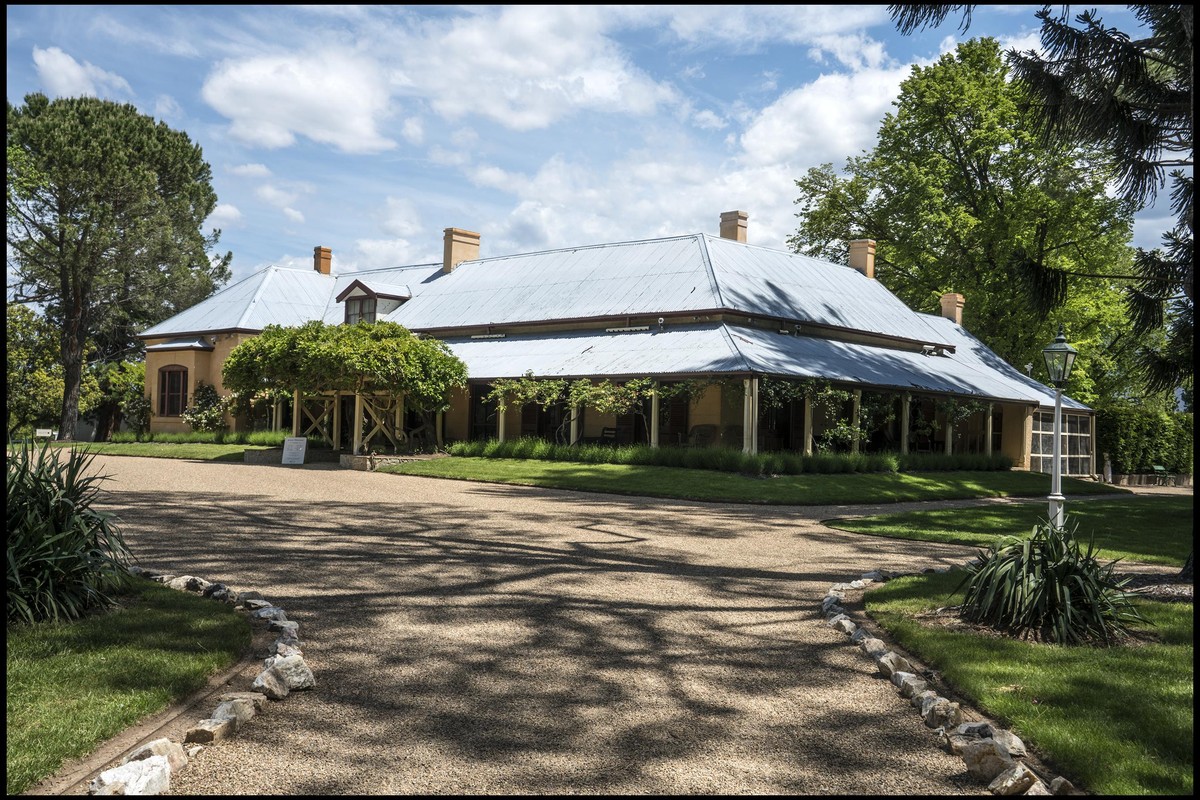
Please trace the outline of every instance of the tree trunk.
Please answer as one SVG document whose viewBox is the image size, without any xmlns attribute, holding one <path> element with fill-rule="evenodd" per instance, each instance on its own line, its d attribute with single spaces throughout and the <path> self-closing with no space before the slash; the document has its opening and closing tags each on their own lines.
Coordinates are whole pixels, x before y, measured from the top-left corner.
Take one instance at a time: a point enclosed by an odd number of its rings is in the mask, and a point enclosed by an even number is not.
<svg viewBox="0 0 1200 800">
<path fill-rule="evenodd" d="M 118 401 L 106 400 L 101 402 L 96 411 L 96 426 L 93 441 L 100 442 L 110 441 L 112 434 L 119 429 L 123 416 Z"/>
<path fill-rule="evenodd" d="M 1194 550 L 1189 552 L 1189 554 L 1182 569 L 1179 574 L 1177 580 L 1181 582 L 1194 583 L 1193 570 L 1193 560 Z"/>
<path fill-rule="evenodd" d="M 74 441 L 78 417 L 83 365 L 83 346 L 71 330 L 72 325 L 68 324 L 62 336 L 62 356 L 64 371 L 64 393 L 58 435 L 59 441 Z"/>
</svg>

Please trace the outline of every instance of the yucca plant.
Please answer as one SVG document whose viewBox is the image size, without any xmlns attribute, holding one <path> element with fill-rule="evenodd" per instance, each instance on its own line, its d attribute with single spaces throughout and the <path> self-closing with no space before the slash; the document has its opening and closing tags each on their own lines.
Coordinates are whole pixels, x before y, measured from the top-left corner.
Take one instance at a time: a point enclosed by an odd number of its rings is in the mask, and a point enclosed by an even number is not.
<svg viewBox="0 0 1200 800">
<path fill-rule="evenodd" d="M 1114 637 L 1127 632 L 1127 624 L 1146 621 L 1131 602 L 1131 595 L 1122 590 L 1129 578 L 1118 579 L 1114 572 L 1117 561 L 1102 565 L 1095 556 L 1094 544 L 1090 539 L 1085 550 L 1076 539 L 1077 523 L 1065 523 L 1062 529 L 1042 520 L 1027 538 L 1007 537 L 994 544 L 967 567 L 967 575 L 955 590 L 966 589 L 961 612 L 963 618 L 1025 638 L 1030 637 L 1063 644 L 1110 643 Z"/>
<path fill-rule="evenodd" d="M 125 585 L 130 554 L 111 516 L 93 508 L 103 476 L 88 473 L 94 456 L 74 448 L 64 453 L 44 443 L 37 449 L 28 443 L 10 453 L 7 465 L 7 621 L 73 620 L 93 606 L 111 604 L 111 592 Z"/>
</svg>

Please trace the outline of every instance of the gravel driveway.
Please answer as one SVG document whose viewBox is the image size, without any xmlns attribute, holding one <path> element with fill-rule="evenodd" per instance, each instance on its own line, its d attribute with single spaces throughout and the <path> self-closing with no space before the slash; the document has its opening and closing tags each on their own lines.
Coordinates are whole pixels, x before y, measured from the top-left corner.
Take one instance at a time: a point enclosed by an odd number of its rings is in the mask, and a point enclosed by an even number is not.
<svg viewBox="0 0 1200 800">
<path fill-rule="evenodd" d="M 818 520 L 869 509 L 741 506 L 632 498 L 358 472 L 318 464 L 299 468 L 97 456 L 97 466 L 111 475 L 105 507 L 119 514 L 128 541 L 143 566 L 260 590 L 298 622 L 318 688 L 271 705 L 234 739 L 207 750 L 172 780 L 174 794 L 723 793 L 985 793 L 964 771 L 962 761 L 939 750 L 934 735 L 856 648 L 822 623 L 818 601 L 830 585 L 877 567 L 904 569 L 959 563 L 974 552 L 969 548 L 859 536 L 824 528 Z"/>
</svg>

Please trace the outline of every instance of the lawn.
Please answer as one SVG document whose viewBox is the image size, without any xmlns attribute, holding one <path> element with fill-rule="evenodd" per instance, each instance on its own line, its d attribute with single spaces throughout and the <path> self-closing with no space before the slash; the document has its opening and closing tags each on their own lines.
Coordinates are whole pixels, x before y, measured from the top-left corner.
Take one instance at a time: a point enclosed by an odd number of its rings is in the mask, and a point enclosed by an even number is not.
<svg viewBox="0 0 1200 800">
<path fill-rule="evenodd" d="M 1039 755 L 1078 786 L 1094 794 L 1170 794 L 1191 796 L 1193 788 L 1193 604 L 1137 600 L 1138 609 L 1154 625 L 1141 627 L 1154 641 L 1107 648 L 1046 645 L 922 625 L 913 615 L 959 602 L 963 598 L 947 596 L 964 574 L 954 570 L 946 574 L 899 578 L 865 593 L 866 610 L 900 646 L 942 674 L 944 681 L 986 714 L 1014 730 Z"/>
<path fill-rule="evenodd" d="M 454 457 L 381 466 L 379 472 L 616 494 L 741 503 L 812 505 L 878 503 L 964 498 L 1048 495 L 1051 477 L 1037 473 L 993 471 L 969 472 L 811 474 L 763 477 L 695 469 L 641 465 L 589 464 L 512 459 Z M 1063 478 L 1063 488 L 1069 494 L 1111 493 L 1124 491 L 1110 486 Z"/>
<path fill-rule="evenodd" d="M 8 795 L 21 793 L 40 780 L 54 774 L 65 761 L 86 756 L 104 741 L 202 687 L 210 676 L 236 662 L 250 644 L 249 622 L 229 606 L 138 578 L 133 592 L 114 611 L 94 613 L 72 623 L 6 626 L 6 696 L 7 706 L 6 767 Z"/>
<path fill-rule="evenodd" d="M 51 445 L 62 448 L 74 446 L 92 453 L 107 455 L 237 462 L 242 464 L 244 450 L 265 449 L 270 448 L 243 444 L 207 444 L 193 443 L 177 444 L 141 442 L 119 443 L 97 442 L 64 442 Z"/>
<path fill-rule="evenodd" d="M 1100 498 L 1073 503 L 1068 500 L 1066 507 L 1066 526 L 1077 524 L 1076 534 L 1084 543 L 1092 536 L 1104 560 L 1123 559 L 1181 567 L 1192 547 L 1193 501 L 1192 496 L 1137 496 L 1125 498 Z M 1004 535 L 1027 535 L 1038 521 L 1045 519 L 1048 510 L 1045 503 L 920 511 L 827 521 L 829 526 L 854 532 L 893 538 L 971 545 L 984 548 Z"/>
</svg>

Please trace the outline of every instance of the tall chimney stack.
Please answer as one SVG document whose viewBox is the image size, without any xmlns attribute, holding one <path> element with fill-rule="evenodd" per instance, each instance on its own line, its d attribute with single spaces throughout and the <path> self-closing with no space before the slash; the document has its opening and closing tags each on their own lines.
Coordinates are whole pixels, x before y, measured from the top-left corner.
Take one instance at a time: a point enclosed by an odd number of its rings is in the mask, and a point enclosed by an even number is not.
<svg viewBox="0 0 1200 800">
<path fill-rule="evenodd" d="M 952 320 L 961 327 L 963 310 L 965 303 L 965 297 L 957 293 L 945 293 L 940 297 L 941 311 L 942 316 Z"/>
<path fill-rule="evenodd" d="M 443 273 L 450 273 L 463 261 L 476 259 L 479 255 L 480 239 L 479 233 L 457 228 L 445 228 L 444 233 L 444 252 Z"/>
<path fill-rule="evenodd" d="M 746 236 L 748 216 L 747 212 L 735 210 L 721 213 L 720 218 L 720 237 L 743 243 L 746 243 Z"/>
<path fill-rule="evenodd" d="M 859 271 L 868 278 L 874 279 L 874 274 L 876 241 L 871 239 L 859 239 L 850 241 L 849 246 L 849 266 Z"/>
<path fill-rule="evenodd" d="M 331 271 L 331 249 L 327 247 L 318 246 L 314 248 L 314 270 L 324 275 L 329 275 Z"/>
</svg>

